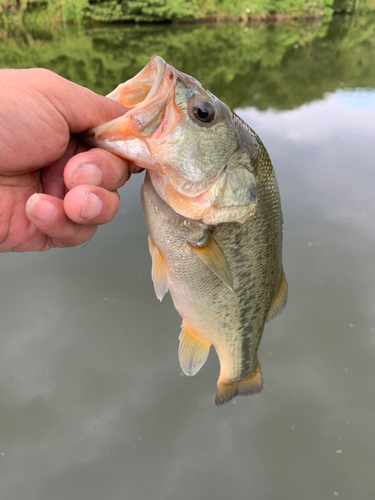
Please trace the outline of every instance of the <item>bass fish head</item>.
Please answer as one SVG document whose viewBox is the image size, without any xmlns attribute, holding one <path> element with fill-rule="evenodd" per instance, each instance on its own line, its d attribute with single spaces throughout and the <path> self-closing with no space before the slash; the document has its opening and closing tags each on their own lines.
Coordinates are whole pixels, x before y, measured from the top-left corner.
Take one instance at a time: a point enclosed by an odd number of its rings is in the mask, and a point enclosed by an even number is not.
<svg viewBox="0 0 375 500">
<path fill-rule="evenodd" d="M 126 113 L 121 117 L 87 131 L 82 137 L 89 144 L 107 149 L 120 156 L 133 161 L 138 165 L 149 170 L 151 180 L 160 197 L 178 214 L 193 220 L 200 220 L 206 224 L 216 224 L 235 221 L 243 222 L 256 211 L 256 172 L 254 159 L 258 150 L 256 138 L 243 123 L 227 106 L 208 91 L 195 79 L 175 69 L 158 56 L 154 56 L 144 69 L 133 78 L 117 87 L 108 97 L 122 103 L 126 108 Z"/>
</svg>

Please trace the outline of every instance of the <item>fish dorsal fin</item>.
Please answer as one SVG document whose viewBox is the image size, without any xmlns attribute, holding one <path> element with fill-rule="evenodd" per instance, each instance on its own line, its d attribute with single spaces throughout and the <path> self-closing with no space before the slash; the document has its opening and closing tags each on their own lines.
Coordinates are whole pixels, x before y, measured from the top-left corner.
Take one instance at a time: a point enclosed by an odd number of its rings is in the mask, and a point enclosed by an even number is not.
<svg viewBox="0 0 375 500">
<path fill-rule="evenodd" d="M 282 311 L 286 305 L 288 293 L 288 288 L 284 272 L 282 270 L 281 274 L 278 288 L 273 300 L 270 308 L 268 314 L 266 322 L 269 322 L 276 318 Z"/>
<path fill-rule="evenodd" d="M 206 361 L 208 357 L 210 347 L 210 343 L 204 340 L 189 326 L 188 326 L 183 319 L 181 332 L 179 338 L 179 350 L 178 355 L 181 368 L 186 375 L 191 376 L 195 375 L 199 371 Z"/>
<path fill-rule="evenodd" d="M 155 293 L 158 298 L 161 302 L 169 287 L 168 282 L 168 278 L 166 266 L 164 259 L 158 247 L 154 244 L 149 235 L 148 239 L 149 249 L 152 259 L 152 268 L 151 275 L 154 286 Z"/>
<path fill-rule="evenodd" d="M 188 242 L 189 246 L 202 261 L 225 283 L 232 292 L 234 292 L 233 276 L 229 265 L 221 248 L 215 239 L 209 231 L 205 230 L 202 238 L 197 243 Z"/>
</svg>

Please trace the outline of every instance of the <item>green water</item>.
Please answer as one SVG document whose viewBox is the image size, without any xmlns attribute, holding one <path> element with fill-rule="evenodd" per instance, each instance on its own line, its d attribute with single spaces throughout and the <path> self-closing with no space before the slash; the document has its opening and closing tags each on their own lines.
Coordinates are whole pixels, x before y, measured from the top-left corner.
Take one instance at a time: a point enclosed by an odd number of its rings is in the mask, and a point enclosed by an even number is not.
<svg viewBox="0 0 375 500">
<path fill-rule="evenodd" d="M 146 231 L 139 200 L 141 175 L 133 176 L 120 192 L 122 205 L 114 221 L 100 228 L 89 244 L 82 247 L 41 253 L 0 255 L 0 500 L 189 500 L 194 499 L 241 500 L 373 500 L 375 493 L 375 305 L 375 168 L 375 20 L 368 16 L 334 18 L 330 25 L 295 23 L 275 26 L 207 25 L 176 27 L 127 26 L 97 27 L 74 30 L 41 29 L 37 22 L 32 30 L 4 34 L 0 47 L 0 65 L 13 67 L 44 66 L 104 94 L 137 72 L 155 52 L 181 70 L 197 77 L 257 131 L 272 157 L 280 187 L 284 218 L 284 266 L 289 285 L 289 303 L 280 318 L 266 326 L 259 353 L 265 381 L 264 391 L 255 397 L 239 398 L 219 409 L 212 404 L 219 367 L 214 354 L 194 378 L 181 377 L 177 354 L 180 320 L 168 296 L 160 305 L 152 288 Z"/>
<path fill-rule="evenodd" d="M 114 25 L 106 27 L 53 29 L 42 28 L 38 25 L 26 32 L 20 28 L 10 35 L 0 44 L 0 67 L 46 67 L 72 80 L 103 94 L 109 93 L 117 84 L 130 78 L 142 68 L 154 54 L 158 54 L 178 69 L 194 76 L 232 108 L 254 106 L 258 109 L 292 109 L 315 99 L 321 99 L 325 92 L 331 92 L 338 88 L 372 87 L 375 77 L 375 12 L 360 17 L 336 16 L 330 24 L 314 23 L 288 23 L 275 26 L 233 24 L 174 26 L 128 26 Z"/>
</svg>

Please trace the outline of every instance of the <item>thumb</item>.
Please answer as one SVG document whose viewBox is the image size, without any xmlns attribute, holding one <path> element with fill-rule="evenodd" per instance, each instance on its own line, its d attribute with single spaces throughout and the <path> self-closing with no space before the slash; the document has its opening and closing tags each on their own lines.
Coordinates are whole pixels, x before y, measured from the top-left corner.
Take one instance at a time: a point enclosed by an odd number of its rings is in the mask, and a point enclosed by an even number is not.
<svg viewBox="0 0 375 500">
<path fill-rule="evenodd" d="M 45 95 L 65 119 L 72 133 L 79 133 L 125 114 L 128 109 L 118 102 L 100 95 L 86 88 L 72 82 L 48 70 L 42 69 L 27 70 L 35 73 L 35 86 Z"/>
</svg>

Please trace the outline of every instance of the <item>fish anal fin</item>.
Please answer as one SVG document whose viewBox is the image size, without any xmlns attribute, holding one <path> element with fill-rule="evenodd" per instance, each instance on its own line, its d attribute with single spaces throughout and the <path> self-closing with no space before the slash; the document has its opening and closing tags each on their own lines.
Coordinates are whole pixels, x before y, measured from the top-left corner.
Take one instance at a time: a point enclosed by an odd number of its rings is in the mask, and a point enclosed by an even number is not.
<svg viewBox="0 0 375 500">
<path fill-rule="evenodd" d="M 253 395 L 261 392 L 263 385 L 263 381 L 260 363 L 258 362 L 254 371 L 247 377 L 243 379 L 234 381 L 229 381 L 219 378 L 215 397 L 215 401 L 216 406 L 221 406 L 231 400 L 238 395 L 242 396 Z"/>
<path fill-rule="evenodd" d="M 199 371 L 206 361 L 208 357 L 210 346 L 211 344 L 203 339 L 183 320 L 181 332 L 179 338 L 179 350 L 178 355 L 181 368 L 186 375 L 191 376 L 195 375 Z"/>
<path fill-rule="evenodd" d="M 197 243 L 188 242 L 189 246 L 202 261 L 206 265 L 225 283 L 232 292 L 234 292 L 233 276 L 230 267 L 220 246 L 210 232 L 206 230 L 203 237 Z"/>
<path fill-rule="evenodd" d="M 283 310 L 286 304 L 288 295 L 288 288 L 287 283 L 284 272 L 282 270 L 279 283 L 278 288 L 273 300 L 267 316 L 266 322 L 269 322 L 276 318 Z"/>
<path fill-rule="evenodd" d="M 168 282 L 168 278 L 166 266 L 164 259 L 158 247 L 154 244 L 149 235 L 148 239 L 149 249 L 152 259 L 152 268 L 151 275 L 154 286 L 155 293 L 158 299 L 161 301 L 168 290 L 169 286 Z"/>
</svg>

